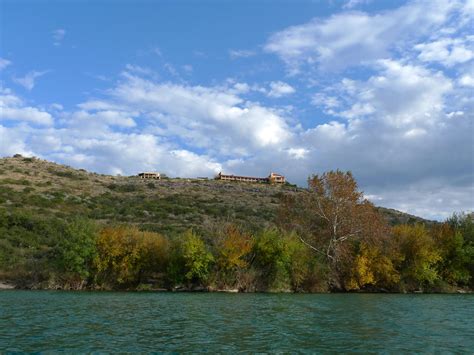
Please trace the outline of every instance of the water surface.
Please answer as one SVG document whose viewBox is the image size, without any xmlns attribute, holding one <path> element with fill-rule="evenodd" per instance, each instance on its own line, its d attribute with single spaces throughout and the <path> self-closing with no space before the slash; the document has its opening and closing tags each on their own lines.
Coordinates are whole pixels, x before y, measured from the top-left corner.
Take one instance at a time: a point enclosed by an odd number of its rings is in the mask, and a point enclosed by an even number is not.
<svg viewBox="0 0 474 355">
<path fill-rule="evenodd" d="M 224 352 L 245 351 L 250 352 L 269 351 L 304 352 L 327 351 L 391 352 L 432 351 L 474 352 L 474 295 L 398 295 L 376 294 L 235 294 L 78 292 L 18 291 L 1 291 L 0 296 L 0 351 L 120 351 L 125 352 L 148 351 L 182 352 L 191 351 Z"/>
</svg>

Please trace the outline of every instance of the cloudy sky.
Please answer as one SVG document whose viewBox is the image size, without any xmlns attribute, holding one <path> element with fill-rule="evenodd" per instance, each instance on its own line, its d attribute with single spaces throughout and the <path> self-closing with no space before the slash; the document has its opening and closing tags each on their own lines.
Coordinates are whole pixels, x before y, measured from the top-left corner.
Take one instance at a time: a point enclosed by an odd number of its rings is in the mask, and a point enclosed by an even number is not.
<svg viewBox="0 0 474 355">
<path fill-rule="evenodd" d="M 0 0 L 0 156 L 30 155 L 102 173 L 131 175 L 143 170 L 155 170 L 180 177 L 211 176 L 218 172 L 267 176 L 270 171 L 282 173 L 292 182 L 305 186 L 308 175 L 334 169 L 351 170 L 368 198 L 378 205 L 394 208 L 428 218 L 442 219 L 456 211 L 465 211 L 474 209 L 474 0 L 378 1 L 363 0 L 263 1 L 95 1 L 26 1 Z"/>
</svg>

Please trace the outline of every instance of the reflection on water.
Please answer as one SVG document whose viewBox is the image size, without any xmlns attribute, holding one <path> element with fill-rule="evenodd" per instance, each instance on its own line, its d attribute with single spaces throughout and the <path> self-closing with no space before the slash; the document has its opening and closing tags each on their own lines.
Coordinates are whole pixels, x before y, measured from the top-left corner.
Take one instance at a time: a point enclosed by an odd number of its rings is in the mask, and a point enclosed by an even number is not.
<svg viewBox="0 0 474 355">
<path fill-rule="evenodd" d="M 219 351 L 223 352 L 244 351 L 364 351 L 419 351 L 426 352 L 441 351 L 474 352 L 474 295 L 402 295 L 356 294 L 303 295 L 297 294 L 229 294 L 155 293 L 108 293 L 25 291 L 1 291 L 0 296 L 0 351 L 121 351 L 125 352 L 146 351 Z"/>
</svg>

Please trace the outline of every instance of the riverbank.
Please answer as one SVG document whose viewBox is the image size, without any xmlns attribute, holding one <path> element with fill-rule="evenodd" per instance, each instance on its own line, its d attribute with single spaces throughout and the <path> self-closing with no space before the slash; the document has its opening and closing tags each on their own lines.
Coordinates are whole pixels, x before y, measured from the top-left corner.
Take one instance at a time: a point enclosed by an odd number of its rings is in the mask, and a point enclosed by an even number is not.
<svg viewBox="0 0 474 355">
<path fill-rule="evenodd" d="M 187 222 L 189 229 L 178 233 L 172 227 L 167 233 L 159 233 L 139 219 L 135 218 L 127 206 L 120 207 L 121 214 L 127 217 L 127 224 L 117 218 L 113 224 L 95 220 L 102 214 L 109 214 L 111 208 L 98 206 L 98 214 L 78 214 L 73 217 L 63 214 L 49 214 L 29 213 L 20 208 L 0 209 L 0 280 L 10 280 L 17 288 L 36 289 L 70 289 L 97 288 L 110 290 L 170 288 L 197 291 L 211 287 L 218 289 L 237 289 L 244 292 L 290 292 L 321 293 L 330 291 L 395 292 L 446 292 L 455 293 L 457 288 L 474 288 L 474 224 L 469 215 L 454 215 L 444 223 L 430 226 L 423 224 L 404 224 L 390 227 L 373 205 L 362 199 L 363 193 L 355 189 L 357 185 L 351 174 L 337 171 L 324 174 L 311 182 L 317 186 L 326 186 L 324 190 L 310 189 L 302 195 L 277 193 L 273 198 L 279 202 L 278 219 L 266 214 L 266 220 L 253 227 L 237 216 L 243 211 L 238 208 L 231 214 L 237 217 L 215 223 L 207 219 L 196 220 L 190 209 L 181 207 L 176 195 L 166 202 L 174 208 L 176 220 Z M 322 200 L 330 213 L 335 208 L 344 211 L 332 222 L 320 217 L 310 200 Z M 146 202 L 140 197 L 136 201 L 144 215 L 161 206 Z M 81 198 L 73 209 L 79 211 L 83 204 L 89 205 L 93 201 Z M 345 198 L 333 196 L 333 190 L 351 194 Z M 66 197 L 52 192 L 49 196 L 53 201 Z M 250 213 L 263 218 L 257 210 Z M 22 201 L 16 201 L 15 206 L 23 206 Z M 199 224 L 199 230 L 193 228 L 194 224 Z M 25 185 L 26 192 L 32 187 Z"/>
<path fill-rule="evenodd" d="M 46 291 L 73 291 L 96 292 L 129 292 L 133 293 L 138 292 L 167 293 L 243 293 L 250 294 L 254 293 L 283 294 L 473 294 L 474 290 L 467 288 L 449 286 L 444 288 L 431 288 L 412 290 L 390 290 L 372 287 L 356 290 L 322 290 L 314 292 L 309 292 L 305 290 L 275 289 L 257 289 L 247 290 L 235 288 L 218 288 L 210 286 L 193 286 L 189 287 L 181 285 L 170 288 L 156 287 L 149 284 L 141 284 L 136 287 L 118 289 L 110 287 L 99 287 L 95 285 L 83 285 L 80 287 L 76 287 L 53 284 L 44 284 L 44 283 L 25 285 L 26 284 L 15 284 L 10 282 L 0 281 L 0 290 Z"/>
<path fill-rule="evenodd" d="M 17 288 L 13 285 L 7 283 L 1 282 L 0 283 L 0 290 L 8 290 L 15 289 Z"/>
</svg>

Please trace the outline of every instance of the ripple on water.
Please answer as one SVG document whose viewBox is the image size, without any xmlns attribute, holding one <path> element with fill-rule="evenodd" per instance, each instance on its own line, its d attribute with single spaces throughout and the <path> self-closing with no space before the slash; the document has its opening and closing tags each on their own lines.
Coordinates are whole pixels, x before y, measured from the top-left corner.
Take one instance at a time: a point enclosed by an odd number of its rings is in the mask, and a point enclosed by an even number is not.
<svg viewBox="0 0 474 355">
<path fill-rule="evenodd" d="M 118 351 L 125 352 L 148 351 L 219 351 L 223 352 L 244 351 L 298 351 L 302 352 L 321 351 L 371 351 L 472 352 L 474 348 L 472 333 L 474 326 L 474 295 L 392 295 L 370 294 L 322 294 L 318 295 L 280 294 L 224 294 L 150 293 L 3 291 L 0 295 L 0 350 L 7 351 Z"/>
</svg>

